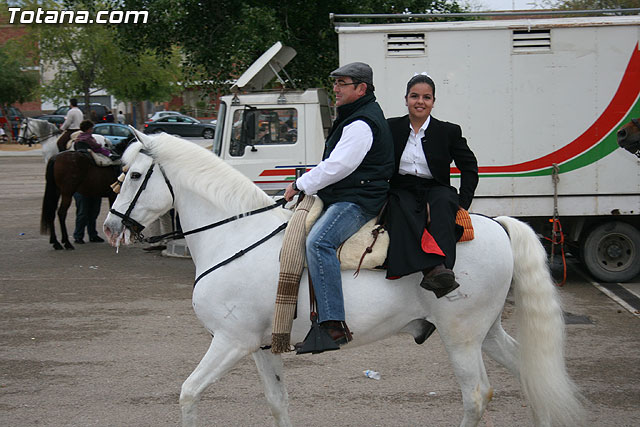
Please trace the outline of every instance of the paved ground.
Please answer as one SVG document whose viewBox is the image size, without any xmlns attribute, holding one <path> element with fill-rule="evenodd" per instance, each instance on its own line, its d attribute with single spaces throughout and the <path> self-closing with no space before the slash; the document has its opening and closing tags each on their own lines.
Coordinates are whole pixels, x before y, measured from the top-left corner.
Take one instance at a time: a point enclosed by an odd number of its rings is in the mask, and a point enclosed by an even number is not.
<svg viewBox="0 0 640 427">
<path fill-rule="evenodd" d="M 72 251 L 54 251 L 39 231 L 40 206 L 44 185 L 44 165 L 39 157 L 0 157 L 0 273 L 0 426 L 174 426 L 180 423 L 178 400 L 180 386 L 205 352 L 210 338 L 193 315 L 190 299 L 194 269 L 191 260 L 168 258 L 142 251 L 141 247 L 121 248 L 119 255 L 105 244 L 85 244 Z M 460 394 L 439 338 L 435 335 L 420 347 L 408 336 L 397 336 L 374 345 L 314 356 L 285 355 L 286 378 L 289 390 L 291 415 L 294 425 L 329 426 L 450 426 L 459 424 L 461 412 Z M 593 426 L 640 426 L 640 320 L 588 283 L 573 267 L 566 286 L 560 289 L 570 319 L 579 323 L 567 325 L 567 357 L 569 370 L 589 400 L 589 424 Z M 201 406 L 202 426 L 264 426 L 272 423 L 253 360 L 246 358 L 233 371 L 206 391 Z M 481 425 L 492 427 L 532 426 L 516 380 L 491 360 L 487 360 L 488 375 L 496 392 Z M 504 318 L 506 329 L 513 332 L 513 305 L 508 303 Z M 382 374 L 380 382 L 363 377 L 363 369 L 374 369 Z M 107 210 L 104 201 L 101 220 Z"/>
</svg>

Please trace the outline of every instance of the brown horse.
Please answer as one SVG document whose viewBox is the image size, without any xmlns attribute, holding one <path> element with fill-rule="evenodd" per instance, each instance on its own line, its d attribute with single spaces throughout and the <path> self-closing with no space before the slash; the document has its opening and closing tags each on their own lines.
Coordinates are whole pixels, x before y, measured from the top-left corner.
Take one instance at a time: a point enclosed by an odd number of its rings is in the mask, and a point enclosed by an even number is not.
<svg viewBox="0 0 640 427">
<path fill-rule="evenodd" d="M 64 248 L 57 240 L 54 223 L 56 208 L 60 224 L 62 237 L 61 241 L 65 249 L 73 250 L 74 246 L 70 242 L 66 227 L 66 215 L 74 193 L 77 192 L 85 196 L 102 197 L 108 197 L 110 205 L 114 202 L 116 195 L 109 186 L 115 182 L 120 172 L 120 166 L 97 167 L 88 153 L 79 151 L 65 151 L 51 158 L 47 164 L 46 171 L 46 184 L 42 207 L 41 224 L 41 234 L 50 233 L 50 242 L 57 251 Z M 61 199 L 60 205 L 57 203 Z"/>
<path fill-rule="evenodd" d="M 620 128 L 617 133 L 617 137 L 618 145 L 622 148 L 634 154 L 640 158 L 640 119 L 636 118 L 631 120 L 631 121 Z"/>
</svg>

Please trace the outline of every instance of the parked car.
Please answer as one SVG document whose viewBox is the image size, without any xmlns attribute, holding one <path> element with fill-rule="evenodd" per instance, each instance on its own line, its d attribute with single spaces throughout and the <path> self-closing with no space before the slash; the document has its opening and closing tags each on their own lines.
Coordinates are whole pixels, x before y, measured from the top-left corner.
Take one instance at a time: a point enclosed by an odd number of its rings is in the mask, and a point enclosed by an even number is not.
<svg viewBox="0 0 640 427">
<path fill-rule="evenodd" d="M 175 135 L 197 137 L 201 136 L 208 139 L 212 139 L 214 137 L 216 125 L 208 123 L 203 123 L 196 119 L 188 116 L 180 115 L 169 115 L 161 118 L 152 122 L 145 123 L 144 128 L 144 134 L 157 133 L 164 132 Z"/>
<path fill-rule="evenodd" d="M 134 134 L 128 126 L 116 123 L 100 123 L 95 125 L 93 133 L 101 135 L 109 139 L 114 146 L 122 143 L 126 143 L 130 140 L 136 138 Z"/>
<path fill-rule="evenodd" d="M 4 123 L 6 123 L 5 128 L 5 132 L 8 134 L 13 134 L 14 138 L 17 137 L 17 131 L 24 117 L 23 113 L 16 107 L 7 106 L 9 107 L 0 107 L 0 116 L 3 116 L 5 120 L 0 119 L 0 127 Z"/>
<path fill-rule="evenodd" d="M 151 122 L 159 119 L 166 116 L 175 115 L 182 115 L 182 113 L 175 111 L 158 111 L 160 112 L 156 112 L 145 122 Z"/>
<path fill-rule="evenodd" d="M 107 113 L 109 110 L 109 108 L 101 104 L 97 103 L 91 103 L 90 106 L 90 114 L 89 119 L 95 123 L 99 123 L 106 122 L 107 117 Z M 62 116 L 64 120 L 64 118 L 71 107 L 67 105 L 58 108 L 52 115 Z M 86 109 L 85 104 L 79 102 L 78 106 L 85 115 L 86 113 Z"/>
<path fill-rule="evenodd" d="M 5 137 L 9 131 L 11 126 L 10 125 L 2 110 L 2 108 L 0 108 L 0 129 L 2 129 L 5 133 Z"/>
<path fill-rule="evenodd" d="M 59 129 L 60 127 L 64 121 L 64 116 L 48 114 L 49 115 L 43 115 L 35 117 L 36 119 L 45 120 L 56 125 Z"/>
</svg>

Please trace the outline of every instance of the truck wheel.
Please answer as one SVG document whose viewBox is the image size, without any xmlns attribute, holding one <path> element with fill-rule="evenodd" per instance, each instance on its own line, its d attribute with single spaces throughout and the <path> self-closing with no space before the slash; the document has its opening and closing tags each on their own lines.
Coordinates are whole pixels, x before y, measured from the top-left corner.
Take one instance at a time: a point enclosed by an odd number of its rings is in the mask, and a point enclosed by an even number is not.
<svg viewBox="0 0 640 427">
<path fill-rule="evenodd" d="M 640 231 L 632 225 L 618 221 L 611 221 L 600 225 L 590 231 L 583 243 L 581 252 L 584 264 L 591 274 L 599 280 L 606 282 L 624 282 L 632 279 L 640 273 Z"/>
</svg>

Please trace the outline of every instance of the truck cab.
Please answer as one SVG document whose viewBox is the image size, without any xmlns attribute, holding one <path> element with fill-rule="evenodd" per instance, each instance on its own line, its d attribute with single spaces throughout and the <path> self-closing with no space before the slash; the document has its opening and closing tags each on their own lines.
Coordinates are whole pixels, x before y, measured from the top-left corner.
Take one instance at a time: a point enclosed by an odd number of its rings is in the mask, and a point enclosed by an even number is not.
<svg viewBox="0 0 640 427">
<path fill-rule="evenodd" d="M 331 121 L 328 95 L 324 89 L 297 90 L 285 88 L 286 82 L 279 74 L 296 53 L 294 49 L 284 46 L 279 41 L 262 55 L 237 81 L 232 88 L 233 94 L 221 97 L 221 101 L 213 150 L 217 155 L 243 173 L 269 194 L 275 194 L 284 189 L 298 175 L 318 164 L 322 157 L 325 139 L 331 126 Z M 276 77 L 283 87 L 275 90 L 263 89 Z"/>
</svg>

